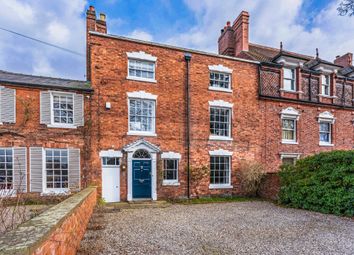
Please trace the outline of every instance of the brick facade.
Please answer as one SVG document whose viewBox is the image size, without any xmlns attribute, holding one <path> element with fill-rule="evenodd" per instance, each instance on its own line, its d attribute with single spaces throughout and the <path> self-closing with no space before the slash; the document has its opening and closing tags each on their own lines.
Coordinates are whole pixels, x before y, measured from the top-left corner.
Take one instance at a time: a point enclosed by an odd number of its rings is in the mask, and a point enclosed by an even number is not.
<svg viewBox="0 0 354 255">
<path fill-rule="evenodd" d="M 182 155 L 178 170 L 179 186 L 162 186 L 163 160 L 157 155 L 157 198 L 187 197 L 187 144 L 186 97 L 187 67 L 185 59 L 185 53 L 191 54 L 189 74 L 190 112 L 190 140 L 191 196 L 238 194 L 242 193 L 237 175 L 237 167 L 243 159 L 263 164 L 268 173 L 276 173 L 279 169 L 282 154 L 297 154 L 301 157 L 324 151 L 336 149 L 352 150 L 354 142 L 352 80 L 343 78 L 335 74 L 331 74 L 331 97 L 319 97 L 320 92 L 321 72 L 312 72 L 300 67 L 296 67 L 296 94 L 282 90 L 284 73 L 281 65 L 264 63 L 258 59 L 251 58 L 254 46 L 248 43 L 248 13 L 243 11 L 231 27 L 229 22 L 222 31 L 219 41 L 219 52 L 230 57 L 185 49 L 108 35 L 97 28 L 89 22 L 90 29 L 87 48 L 90 53 L 87 69 L 91 71 L 89 79 L 95 92 L 92 101 L 92 138 L 91 169 L 89 180 L 101 186 L 101 161 L 99 155 L 100 151 L 112 149 L 122 151 L 120 184 L 121 188 L 121 200 L 128 199 L 128 177 L 129 167 L 127 155 L 124 151 L 125 146 L 142 138 L 160 148 L 161 152 L 173 151 Z M 127 92 L 143 91 L 157 96 L 156 105 L 156 136 L 128 135 L 128 99 Z M 209 101 L 222 100 L 232 104 L 232 141 L 214 141 L 209 138 L 210 132 Z M 224 189 L 211 189 L 209 172 L 210 160 L 209 151 L 220 150 L 232 151 L 231 164 L 231 187 Z M 156 83 L 127 79 L 128 60 L 127 53 L 141 51 L 156 57 Z M 221 65 L 232 69 L 232 93 L 209 90 L 209 65 Z M 297 123 L 297 144 L 282 144 L 282 132 L 280 112 L 289 106 L 295 109 L 301 114 Z M 319 114 L 327 111 L 332 113 L 336 119 L 332 130 L 333 146 L 319 146 L 319 127 L 318 118 Z M 276 177 L 272 176 L 262 188 L 262 193 L 274 197 L 279 183 Z M 112 105 L 110 109 L 105 109 L 106 101 Z M 87 13 L 92 16 L 92 10 Z M 345 93 L 341 94 L 344 87 Z M 270 188 L 266 191 L 267 184 Z"/>
</svg>

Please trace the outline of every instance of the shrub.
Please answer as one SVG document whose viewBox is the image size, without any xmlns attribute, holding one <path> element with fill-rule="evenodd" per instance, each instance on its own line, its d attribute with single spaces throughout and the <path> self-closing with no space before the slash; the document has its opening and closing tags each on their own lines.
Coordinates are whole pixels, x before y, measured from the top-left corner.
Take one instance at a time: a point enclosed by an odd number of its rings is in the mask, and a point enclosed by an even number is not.
<svg viewBox="0 0 354 255">
<path fill-rule="evenodd" d="M 281 186 L 279 196 L 280 202 L 295 208 L 300 208 L 339 215 L 354 216 L 354 151 L 333 151 L 322 153 L 299 160 L 294 166 L 282 166 L 280 173 L 280 178 Z"/>
<path fill-rule="evenodd" d="M 237 170 L 237 176 L 240 182 L 242 191 L 246 193 L 246 195 L 251 196 L 256 196 L 260 186 L 262 178 L 264 177 L 265 173 L 263 166 L 261 164 L 254 162 L 246 161 L 242 161 L 236 170 Z"/>
</svg>

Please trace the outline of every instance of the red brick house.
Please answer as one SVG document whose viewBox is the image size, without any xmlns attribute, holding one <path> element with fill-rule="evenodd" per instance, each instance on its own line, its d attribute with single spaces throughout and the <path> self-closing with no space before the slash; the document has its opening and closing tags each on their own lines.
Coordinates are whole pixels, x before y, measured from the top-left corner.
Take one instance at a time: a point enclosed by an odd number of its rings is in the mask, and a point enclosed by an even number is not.
<svg viewBox="0 0 354 255">
<path fill-rule="evenodd" d="M 85 185 L 85 180 L 83 175 L 87 169 L 88 153 L 84 146 L 86 142 L 84 124 L 84 110 L 89 111 L 89 100 L 92 90 L 84 81 L 78 81 L 20 74 L 0 71 L 0 196 L 19 191 L 43 194 L 60 193 L 80 189 L 81 184 Z"/>
<path fill-rule="evenodd" d="M 0 72 L 0 183 L 5 191 L 20 187 L 24 191 L 44 194 L 74 190 L 92 184 L 98 185 L 103 198 L 110 202 L 200 196 L 241 194 L 242 190 L 237 174 L 241 161 L 258 162 L 271 174 L 277 172 L 281 163 L 294 163 L 298 158 L 322 151 L 337 149 L 350 150 L 354 144 L 354 92 L 354 69 L 350 52 L 329 63 L 318 56 L 312 57 L 284 50 L 282 46 L 277 49 L 250 43 L 248 38 L 249 26 L 249 14 L 243 11 L 232 25 L 229 21 L 222 30 L 218 42 L 219 54 L 205 52 L 107 34 L 106 20 L 102 13 L 97 20 L 94 8 L 90 7 L 87 13 L 87 82 Z M 264 185 L 264 191 L 268 193 L 279 186 L 270 177 Z"/>
<path fill-rule="evenodd" d="M 236 173 L 241 160 L 255 161 L 263 164 L 269 173 L 276 172 L 282 163 L 292 163 L 300 157 L 326 150 L 353 148 L 353 97 L 354 73 L 350 54 L 339 57 L 332 63 L 316 57 L 307 56 L 287 51 L 249 43 L 248 37 L 249 25 L 249 14 L 243 11 L 232 25 L 228 21 L 219 38 L 219 54 L 210 53 L 107 34 L 106 20 L 102 13 L 97 21 L 95 11 L 92 6 L 87 12 L 87 76 L 95 92 L 92 98 L 92 133 L 91 170 L 89 179 L 101 186 L 103 195 L 108 201 L 182 197 L 199 195 L 236 194 L 242 192 Z"/>
</svg>

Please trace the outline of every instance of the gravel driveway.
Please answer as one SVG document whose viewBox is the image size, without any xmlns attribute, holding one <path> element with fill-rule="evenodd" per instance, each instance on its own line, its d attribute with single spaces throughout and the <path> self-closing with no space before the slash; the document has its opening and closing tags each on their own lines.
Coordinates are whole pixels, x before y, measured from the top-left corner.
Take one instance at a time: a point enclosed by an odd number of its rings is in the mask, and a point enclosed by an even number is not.
<svg viewBox="0 0 354 255">
<path fill-rule="evenodd" d="M 98 214 L 92 219 L 90 230 L 88 230 L 81 245 L 81 254 L 342 254 L 354 254 L 354 221 L 350 219 L 301 210 L 282 208 L 267 202 L 238 202 L 234 203 L 205 204 L 197 205 L 173 205 L 167 208 L 124 210 L 117 212 Z"/>
</svg>

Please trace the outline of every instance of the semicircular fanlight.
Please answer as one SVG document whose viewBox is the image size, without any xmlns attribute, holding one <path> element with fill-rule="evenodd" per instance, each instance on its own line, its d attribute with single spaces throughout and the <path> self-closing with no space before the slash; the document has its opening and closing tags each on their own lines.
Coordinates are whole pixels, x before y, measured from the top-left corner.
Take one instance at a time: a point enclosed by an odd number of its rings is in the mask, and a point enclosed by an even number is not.
<svg viewBox="0 0 354 255">
<path fill-rule="evenodd" d="M 151 156 L 150 156 L 149 152 L 143 149 L 138 149 L 140 150 L 135 151 L 133 155 L 133 158 L 151 158 Z"/>
</svg>

